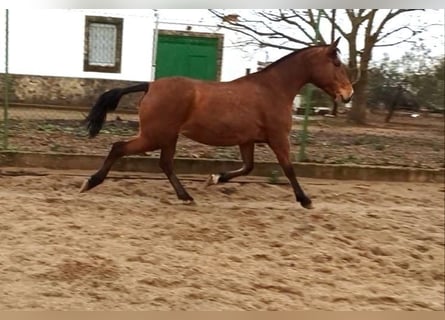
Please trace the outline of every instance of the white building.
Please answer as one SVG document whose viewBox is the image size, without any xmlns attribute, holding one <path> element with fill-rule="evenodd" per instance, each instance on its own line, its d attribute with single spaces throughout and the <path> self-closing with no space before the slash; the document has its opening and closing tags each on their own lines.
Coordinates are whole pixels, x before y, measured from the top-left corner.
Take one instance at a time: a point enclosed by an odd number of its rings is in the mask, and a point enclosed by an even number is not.
<svg viewBox="0 0 445 320">
<path fill-rule="evenodd" d="M 20 74 L 67 77 L 94 78 L 142 81 L 152 80 L 152 71 L 154 49 L 155 29 L 187 31 L 224 34 L 223 56 L 220 80 L 226 81 L 245 75 L 247 67 L 255 71 L 257 60 L 264 59 L 264 53 L 257 54 L 244 52 L 237 48 L 231 47 L 231 38 L 236 37 L 232 32 L 219 29 L 216 25 L 218 21 L 206 9 L 196 10 L 176 10 L 162 9 L 157 11 L 159 15 L 159 25 L 156 24 L 155 9 L 54 9 L 38 10 L 10 9 L 9 14 L 9 72 L 13 74 Z M 122 43 L 120 55 L 120 70 L 116 72 L 94 72 L 85 70 L 84 61 L 86 30 L 86 16 L 95 17 L 109 17 L 122 19 Z M 1 32 L 0 41 L 0 51 L 5 53 L 5 32 Z M 0 26 L 5 26 L 5 15 L 3 11 L 0 20 Z M 4 54 L 0 57 L 1 70 L 4 70 Z M 113 37 L 111 33 L 107 36 Z"/>
</svg>

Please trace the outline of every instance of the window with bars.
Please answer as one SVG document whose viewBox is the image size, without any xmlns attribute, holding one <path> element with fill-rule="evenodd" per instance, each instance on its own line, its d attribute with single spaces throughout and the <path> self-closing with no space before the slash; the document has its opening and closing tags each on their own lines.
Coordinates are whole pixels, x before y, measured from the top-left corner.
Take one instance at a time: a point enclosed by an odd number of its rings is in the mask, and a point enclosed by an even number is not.
<svg viewBox="0 0 445 320">
<path fill-rule="evenodd" d="M 104 72 L 119 73 L 121 68 L 121 60 L 122 38 L 123 22 L 122 18 L 101 17 L 93 16 L 86 16 L 85 25 L 85 30 L 84 71 Z"/>
</svg>

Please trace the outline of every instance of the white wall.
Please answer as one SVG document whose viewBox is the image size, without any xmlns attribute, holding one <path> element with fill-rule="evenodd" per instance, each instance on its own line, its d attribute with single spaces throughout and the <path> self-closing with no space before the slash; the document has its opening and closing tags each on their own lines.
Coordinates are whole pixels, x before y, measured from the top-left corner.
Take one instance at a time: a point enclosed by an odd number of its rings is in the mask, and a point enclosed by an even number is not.
<svg viewBox="0 0 445 320">
<path fill-rule="evenodd" d="M 60 73 L 61 68 L 64 70 L 75 69 L 76 60 L 72 58 L 82 51 L 82 47 L 76 49 L 77 40 L 80 39 L 80 35 L 76 33 L 76 29 L 64 27 L 79 24 L 76 20 L 80 18 L 73 15 L 65 14 L 58 14 L 58 10 L 9 10 L 9 72 L 14 73 L 47 74 Z M 5 38 L 1 37 L 2 46 Z M 69 61 L 69 68 L 65 63 Z"/>
</svg>

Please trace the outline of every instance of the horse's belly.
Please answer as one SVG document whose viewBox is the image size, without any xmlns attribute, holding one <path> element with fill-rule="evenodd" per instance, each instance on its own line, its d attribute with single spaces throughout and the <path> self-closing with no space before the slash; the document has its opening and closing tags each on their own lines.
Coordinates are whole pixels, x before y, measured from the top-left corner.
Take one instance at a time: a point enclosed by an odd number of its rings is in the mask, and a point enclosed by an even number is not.
<svg viewBox="0 0 445 320">
<path fill-rule="evenodd" d="M 218 146 L 228 146 L 239 145 L 251 141 L 259 141 L 264 140 L 261 136 L 259 129 L 252 125 L 243 126 L 239 126 L 235 124 L 229 124 L 213 123 L 215 124 L 208 123 L 204 124 L 193 122 L 184 125 L 181 129 L 181 134 L 197 142 L 209 145 Z"/>
</svg>

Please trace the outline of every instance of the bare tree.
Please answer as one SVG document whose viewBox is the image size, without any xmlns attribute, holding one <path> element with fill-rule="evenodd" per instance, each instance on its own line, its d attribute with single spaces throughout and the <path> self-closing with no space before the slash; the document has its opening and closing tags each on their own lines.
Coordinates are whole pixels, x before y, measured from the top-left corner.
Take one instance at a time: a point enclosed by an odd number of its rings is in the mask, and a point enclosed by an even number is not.
<svg viewBox="0 0 445 320">
<path fill-rule="evenodd" d="M 425 22 L 414 23 L 412 12 L 425 10 L 415 9 L 321 9 L 278 9 L 239 11 L 235 14 L 226 10 L 209 9 L 212 14 L 220 19 L 220 27 L 235 31 L 243 36 L 238 45 L 248 46 L 250 45 L 291 50 L 315 44 L 329 44 L 336 35 L 340 35 L 348 42 L 348 59 L 347 63 L 353 77 L 360 76 L 354 87 L 355 93 L 348 119 L 358 123 L 366 123 L 366 91 L 368 80 L 367 73 L 372 56 L 373 49 L 377 47 L 392 46 L 405 42 L 416 41 L 418 35 L 426 31 L 432 24 Z"/>
</svg>

